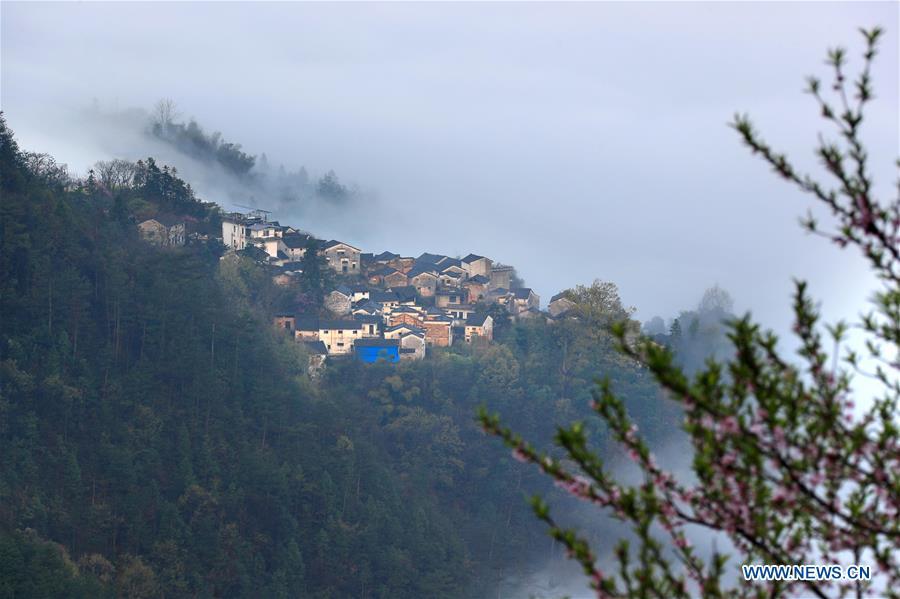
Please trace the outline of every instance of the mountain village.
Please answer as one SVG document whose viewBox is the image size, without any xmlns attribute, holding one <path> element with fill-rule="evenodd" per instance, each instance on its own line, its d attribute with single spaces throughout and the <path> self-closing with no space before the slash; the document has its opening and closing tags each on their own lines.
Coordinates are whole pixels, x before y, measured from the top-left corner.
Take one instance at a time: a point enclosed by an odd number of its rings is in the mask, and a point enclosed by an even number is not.
<svg viewBox="0 0 900 599">
<path fill-rule="evenodd" d="M 498 263 L 485 256 L 470 253 L 461 259 L 427 252 L 413 258 L 386 251 L 378 254 L 368 253 L 346 242 L 335 240 L 319 240 L 297 229 L 270 220 L 264 210 L 254 210 L 247 213 L 229 213 L 222 216 L 222 243 L 228 248 L 222 260 L 239 252 L 271 268 L 275 284 L 288 285 L 302 274 L 304 256 L 313 247 L 339 283 L 325 293 L 324 302 L 329 318 L 321 318 L 318 314 L 284 313 L 274 315 L 274 325 L 305 345 L 310 355 L 310 372 L 319 371 L 328 356 L 354 356 L 363 362 L 413 360 L 424 359 L 428 347 L 447 347 L 457 343 L 490 343 L 493 338 L 494 319 L 488 312 L 508 314 L 511 320 L 561 317 L 575 305 L 561 293 L 552 298 L 546 313 L 540 311 L 540 298 L 531 288 L 516 286 L 515 267 Z M 145 240 L 161 246 L 184 245 L 185 225 L 182 220 L 157 218 L 138 223 L 139 232 Z"/>
</svg>

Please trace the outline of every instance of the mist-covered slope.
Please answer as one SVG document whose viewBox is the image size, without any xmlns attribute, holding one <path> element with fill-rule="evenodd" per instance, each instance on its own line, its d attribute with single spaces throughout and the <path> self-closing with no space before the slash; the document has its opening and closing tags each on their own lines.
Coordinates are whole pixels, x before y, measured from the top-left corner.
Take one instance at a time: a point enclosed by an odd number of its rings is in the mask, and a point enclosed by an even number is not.
<svg viewBox="0 0 900 599">
<path fill-rule="evenodd" d="M 89 180 L 69 180 L 45 157 L 21 153 L 4 122 L 0 136 L 2 202 L 0 256 L 0 595 L 141 596 L 490 597 L 529 577 L 548 556 L 548 541 L 521 496 L 547 487 L 476 428 L 474 413 L 479 404 L 502 410 L 508 421 L 536 441 L 549 441 L 555 423 L 586 415 L 592 376 L 605 373 L 626 394 L 648 430 L 664 435 L 675 416 L 659 409 L 656 389 L 638 368 L 621 360 L 611 346 L 572 327 L 566 345 L 545 321 L 501 327 L 497 345 L 435 352 L 428 361 L 400 365 L 337 363 L 317 385 L 307 377 L 302 349 L 272 329 L 269 318 L 280 293 L 267 274 L 249 260 L 221 261 L 213 244 L 157 249 L 139 240 L 132 212 L 162 210 L 191 216 L 199 227 L 215 227 L 215 206 L 202 203 L 172 172 L 158 168 L 129 188 L 110 193 Z"/>
</svg>

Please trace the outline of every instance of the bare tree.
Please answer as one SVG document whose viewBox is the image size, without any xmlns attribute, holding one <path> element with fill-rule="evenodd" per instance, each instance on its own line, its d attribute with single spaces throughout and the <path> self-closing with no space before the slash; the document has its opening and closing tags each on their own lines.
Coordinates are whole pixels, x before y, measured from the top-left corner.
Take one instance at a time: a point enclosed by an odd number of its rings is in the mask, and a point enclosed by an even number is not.
<svg viewBox="0 0 900 599">
<path fill-rule="evenodd" d="M 165 132 L 181 115 L 174 100 L 167 98 L 162 98 L 155 104 L 152 115 L 152 121 L 153 127 Z"/>
<path fill-rule="evenodd" d="M 113 191 L 129 187 L 132 185 L 136 169 L 135 163 L 120 159 L 115 159 L 108 161 L 99 161 L 94 165 L 94 170 L 98 177 L 101 184 L 109 191 Z"/>
</svg>

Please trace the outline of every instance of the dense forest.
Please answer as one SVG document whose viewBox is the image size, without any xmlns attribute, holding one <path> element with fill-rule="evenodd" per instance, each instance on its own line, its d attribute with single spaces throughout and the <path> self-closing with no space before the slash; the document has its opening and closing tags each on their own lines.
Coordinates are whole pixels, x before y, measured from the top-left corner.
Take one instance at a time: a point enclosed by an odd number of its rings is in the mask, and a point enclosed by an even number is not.
<svg viewBox="0 0 900 599">
<path fill-rule="evenodd" d="M 271 311 L 282 301 L 268 274 L 248 259 L 220 260 L 221 246 L 198 242 L 181 248 L 154 248 L 139 240 L 134 219 L 159 212 L 189 216 L 196 231 L 216 231 L 219 208 L 200 201 L 175 172 L 149 159 L 128 167 L 129 176 L 115 185 L 94 172 L 82 180 L 70 178 L 50 157 L 21 151 L 5 122 L 0 122 L 0 315 L 0 597 L 79 596 L 179 597 L 183 596 L 436 597 L 495 596 L 504 577 L 528 574 L 522 555 L 545 555 L 548 541 L 543 526 L 534 520 L 522 494 L 551 489 L 478 428 L 474 415 L 479 405 L 501 412 L 510 424 L 536 442 L 550 442 L 555 424 L 587 416 L 592 380 L 608 375 L 648 435 L 663 440 L 679 419 L 643 369 L 618 353 L 589 294 L 580 297 L 583 317 L 556 324 L 540 320 L 498 323 L 495 343 L 434 350 L 427 360 L 396 365 L 335 361 L 317 382 L 307 377 L 303 349 L 271 327 Z M 678 325 L 657 332 L 664 344 L 692 333 Z M 604 447 L 603 430 L 593 436 Z"/>
</svg>

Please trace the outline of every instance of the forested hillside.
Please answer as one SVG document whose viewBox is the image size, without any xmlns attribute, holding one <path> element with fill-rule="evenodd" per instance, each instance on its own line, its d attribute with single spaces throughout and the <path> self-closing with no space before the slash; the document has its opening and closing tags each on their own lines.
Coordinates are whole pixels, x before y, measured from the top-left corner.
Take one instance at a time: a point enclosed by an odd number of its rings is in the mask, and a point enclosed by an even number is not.
<svg viewBox="0 0 900 599">
<path fill-rule="evenodd" d="M 68 177 L 49 157 L 21 152 L 5 122 L 0 124 L 0 182 L 2 186 L 0 272 L 0 597 L 62 596 L 150 596 L 473 597 L 495 594 L 499 577 L 528 569 L 520 557 L 546 553 L 547 539 L 521 495 L 547 488 L 478 429 L 473 414 L 484 403 L 535 441 L 549 441 L 554 425 L 586 414 L 592 378 L 605 374 L 629 401 L 644 428 L 662 439 L 677 416 L 660 408 L 657 389 L 641 369 L 618 354 L 603 329 L 582 324 L 554 332 L 544 320 L 498 326 L 496 344 L 438 350 L 423 362 L 365 365 L 350 360 L 330 367 L 318 383 L 309 380 L 300 347 L 271 328 L 271 312 L 279 292 L 267 274 L 249 260 L 221 261 L 214 243 L 158 249 L 139 240 L 133 216 L 165 211 L 192 217 L 198 228 L 217 226 L 217 207 L 200 202 L 177 174 L 146 160 L 133 184 L 119 190 Z"/>
</svg>

